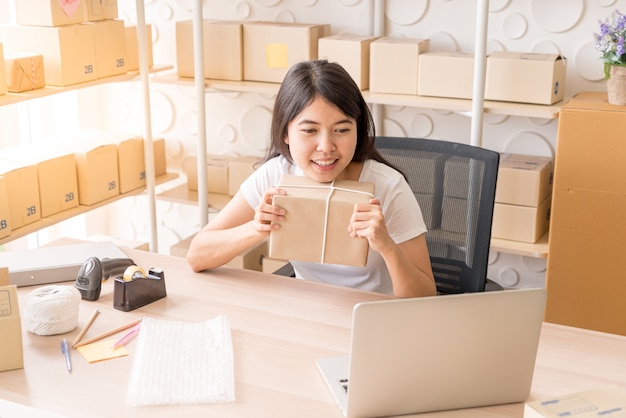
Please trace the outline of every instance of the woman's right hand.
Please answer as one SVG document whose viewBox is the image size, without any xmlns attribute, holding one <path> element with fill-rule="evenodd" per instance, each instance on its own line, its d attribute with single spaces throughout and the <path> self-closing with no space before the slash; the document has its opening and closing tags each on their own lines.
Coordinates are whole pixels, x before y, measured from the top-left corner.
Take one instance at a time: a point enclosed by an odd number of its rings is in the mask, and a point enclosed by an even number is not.
<svg viewBox="0 0 626 418">
<path fill-rule="evenodd" d="M 284 209 L 273 205 L 272 202 L 274 195 L 287 195 L 286 191 L 277 187 L 270 187 L 264 194 L 260 202 L 255 209 L 254 221 L 253 224 L 255 229 L 260 232 L 268 232 L 272 230 L 276 230 L 280 228 L 280 222 L 284 221 L 286 212 Z"/>
</svg>

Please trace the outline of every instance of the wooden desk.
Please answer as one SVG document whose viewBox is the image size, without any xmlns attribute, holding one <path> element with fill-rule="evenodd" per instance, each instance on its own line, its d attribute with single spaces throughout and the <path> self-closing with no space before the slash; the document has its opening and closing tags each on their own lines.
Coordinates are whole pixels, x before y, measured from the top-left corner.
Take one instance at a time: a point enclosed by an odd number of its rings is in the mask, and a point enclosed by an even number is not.
<svg viewBox="0 0 626 418">
<path fill-rule="evenodd" d="M 342 417 L 340 412 L 316 367 L 316 358 L 348 353 L 352 308 L 357 302 L 389 298 L 383 295 L 307 282 L 285 277 L 249 271 L 222 268 L 209 273 L 194 274 L 183 259 L 134 250 L 123 250 L 139 265 L 145 268 L 160 267 L 164 269 L 168 294 L 166 298 L 131 312 L 123 312 L 112 308 L 113 281 L 105 281 L 100 299 L 94 302 L 82 301 L 77 329 L 68 334 L 43 337 L 24 331 L 24 369 L 0 372 L 0 398 L 70 417 L 183 417 Z M 102 310 L 84 339 L 143 316 L 183 321 L 204 321 L 223 313 L 229 320 L 233 339 L 236 401 L 228 404 L 155 407 L 129 407 L 126 403 L 127 387 L 136 341 L 127 346 L 131 356 L 90 364 L 76 351 L 72 352 L 73 372 L 68 375 L 60 349 L 60 342 L 64 337 L 72 341 L 96 307 Z M 549 324 L 544 324 L 531 398 L 538 399 L 612 383 L 626 385 L 626 337 Z M 481 416 L 522 417 L 523 403 L 438 413 L 436 417 Z M 21 301 L 34 288 L 26 287 L 18 289 Z"/>
</svg>

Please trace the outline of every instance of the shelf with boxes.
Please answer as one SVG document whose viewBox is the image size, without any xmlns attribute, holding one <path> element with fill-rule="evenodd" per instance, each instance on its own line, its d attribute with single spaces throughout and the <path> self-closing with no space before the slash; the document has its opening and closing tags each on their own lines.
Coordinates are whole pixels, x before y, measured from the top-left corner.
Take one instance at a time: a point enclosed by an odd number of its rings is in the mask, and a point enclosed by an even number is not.
<svg viewBox="0 0 626 418">
<path fill-rule="evenodd" d="M 98 138 L 85 137 L 64 147 L 51 145 L 23 146 L 4 148 L 0 160 L 0 244 L 10 241 L 120 199 L 145 192 L 147 188 L 144 151 L 144 139 L 138 136 L 114 136 L 104 134 Z M 175 179 L 179 174 L 166 172 L 164 139 L 160 138 L 153 141 L 155 182 L 159 184 Z"/>
<path fill-rule="evenodd" d="M 10 234 L 0 239 L 0 245 L 25 236 L 38 231 L 44 228 L 49 227 L 61 222 L 103 206 L 107 205 L 123 198 L 134 196 L 144 193 L 146 191 L 145 187 L 114 196 L 91 205 L 80 205 L 75 207 L 38 220 L 34 222 L 10 231 Z M 162 184 L 172 180 L 178 177 L 176 173 L 170 173 L 156 178 L 156 184 Z M 2 224 L 2 219 L 0 219 L 0 224 Z"/>
<path fill-rule="evenodd" d="M 429 40 L 344 34 L 330 35 L 330 25 L 297 23 L 224 21 L 204 19 L 203 24 L 203 75 L 205 89 L 209 91 L 227 91 L 275 94 L 288 67 L 301 60 L 323 58 L 340 63 L 353 77 L 363 92 L 366 102 L 373 104 L 405 106 L 451 111 L 469 114 L 472 110 L 472 85 L 474 57 L 468 54 L 429 51 Z M 501 51 L 492 53 L 487 60 L 486 89 L 483 113 L 552 119 L 557 118 L 564 99 L 566 59 L 555 54 L 539 54 Z M 178 21 L 176 25 L 176 71 L 154 78 L 158 82 L 194 85 L 192 21 Z"/>
<path fill-rule="evenodd" d="M 341 63 L 361 88 L 365 100 L 372 105 L 392 105 L 451 111 L 468 115 L 474 112 L 472 88 L 474 57 L 467 54 L 429 51 L 429 41 L 425 40 L 343 34 L 331 35 L 315 25 L 266 22 L 234 22 L 214 20 L 203 20 L 203 83 L 205 92 L 250 92 L 271 95 L 277 93 L 283 76 L 289 67 L 299 60 L 321 58 Z M 564 96 L 566 60 L 559 55 L 516 52 L 493 53 L 487 59 L 485 100 L 482 104 L 482 113 L 548 119 L 558 118 L 561 107 L 568 101 Z M 182 84 L 198 87 L 194 77 L 193 57 L 199 51 L 191 51 L 192 21 L 176 22 L 177 70 L 154 77 L 155 82 Z M 534 257 L 547 257 L 547 233 L 532 242 L 517 241 L 494 237 L 492 249 Z M 188 194 L 178 193 L 177 198 L 195 198 Z M 510 83 L 512 73 L 517 83 Z M 287 51 L 299 51 L 293 55 Z"/>
<path fill-rule="evenodd" d="M 254 170 L 254 166 L 260 158 L 248 156 L 229 156 L 207 155 L 207 184 L 209 209 L 217 211 L 221 210 L 238 190 L 240 185 Z M 187 182 L 165 190 L 158 194 L 157 198 L 177 203 L 198 205 L 198 182 L 197 159 L 190 159 L 183 169 Z"/>
<path fill-rule="evenodd" d="M 74 84 L 66 86 L 45 86 L 41 88 L 16 93 L 8 92 L 0 96 L 0 106 L 10 105 L 35 99 L 63 93 L 74 90 L 82 89 L 103 84 L 132 81 L 139 79 L 139 71 L 129 71 L 127 73 Z M 149 72 L 152 74 L 157 74 L 161 72 L 166 72 L 172 69 L 172 65 L 155 65 L 150 68 Z"/>
<path fill-rule="evenodd" d="M 137 21 L 136 25 L 127 25 L 125 21 L 118 18 L 117 0 L 102 2 L 33 0 L 29 2 L 15 2 L 14 21 L 0 26 L 2 57 L 9 57 L 9 67 L 0 65 L 0 93 L 0 106 L 5 106 L 79 89 L 83 89 L 101 84 L 141 80 L 144 106 L 144 131 L 141 146 L 142 185 L 128 189 L 121 188 L 121 183 L 112 189 L 111 194 L 89 202 L 83 201 L 88 193 L 70 194 L 62 209 L 51 214 L 40 213 L 36 204 L 29 206 L 33 216 L 26 222 L 18 222 L 23 215 L 21 210 L 17 215 L 18 223 L 5 216 L 0 233 L 0 244 L 4 243 L 122 198 L 146 192 L 153 202 L 155 185 L 175 179 L 178 175 L 166 173 L 164 161 L 162 172 L 157 166 L 158 155 L 165 154 L 157 151 L 150 129 L 151 117 L 149 110 L 149 80 L 152 73 L 171 69 L 172 65 L 154 66 L 152 55 L 152 27 L 146 23 L 143 2 L 136 3 Z M 157 251 L 155 203 L 150 203 L 149 211 L 151 240 L 149 249 Z M 15 201 L 15 196 L 21 196 L 21 190 L 13 191 L 9 198 L 0 199 Z M 2 89 L 5 79 L 8 83 Z M 11 174 L 4 177 L 17 177 Z"/>
</svg>

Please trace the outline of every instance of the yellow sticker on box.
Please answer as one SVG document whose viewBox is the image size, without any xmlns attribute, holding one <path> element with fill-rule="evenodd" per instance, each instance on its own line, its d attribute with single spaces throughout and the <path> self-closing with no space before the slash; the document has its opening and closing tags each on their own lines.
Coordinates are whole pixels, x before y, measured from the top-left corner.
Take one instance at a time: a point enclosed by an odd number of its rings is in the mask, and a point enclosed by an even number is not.
<svg viewBox="0 0 626 418">
<path fill-rule="evenodd" d="M 284 68 L 288 68 L 288 61 L 287 44 L 266 44 L 266 64 L 268 68 L 273 68 L 277 69 Z"/>
</svg>

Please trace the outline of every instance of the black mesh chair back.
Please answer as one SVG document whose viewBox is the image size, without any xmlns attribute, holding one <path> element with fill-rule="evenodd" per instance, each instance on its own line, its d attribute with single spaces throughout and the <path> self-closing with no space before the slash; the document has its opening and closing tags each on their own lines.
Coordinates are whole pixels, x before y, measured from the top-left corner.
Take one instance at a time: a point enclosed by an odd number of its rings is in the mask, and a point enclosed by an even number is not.
<svg viewBox="0 0 626 418">
<path fill-rule="evenodd" d="M 499 157 L 497 152 L 470 145 L 431 139 L 388 137 L 376 137 L 376 147 L 386 159 L 404 173 L 419 204 L 427 227 L 427 242 L 438 294 L 449 294 L 471 292 L 480 292 L 485 290 L 491 235 L 491 230 Z"/>
</svg>

